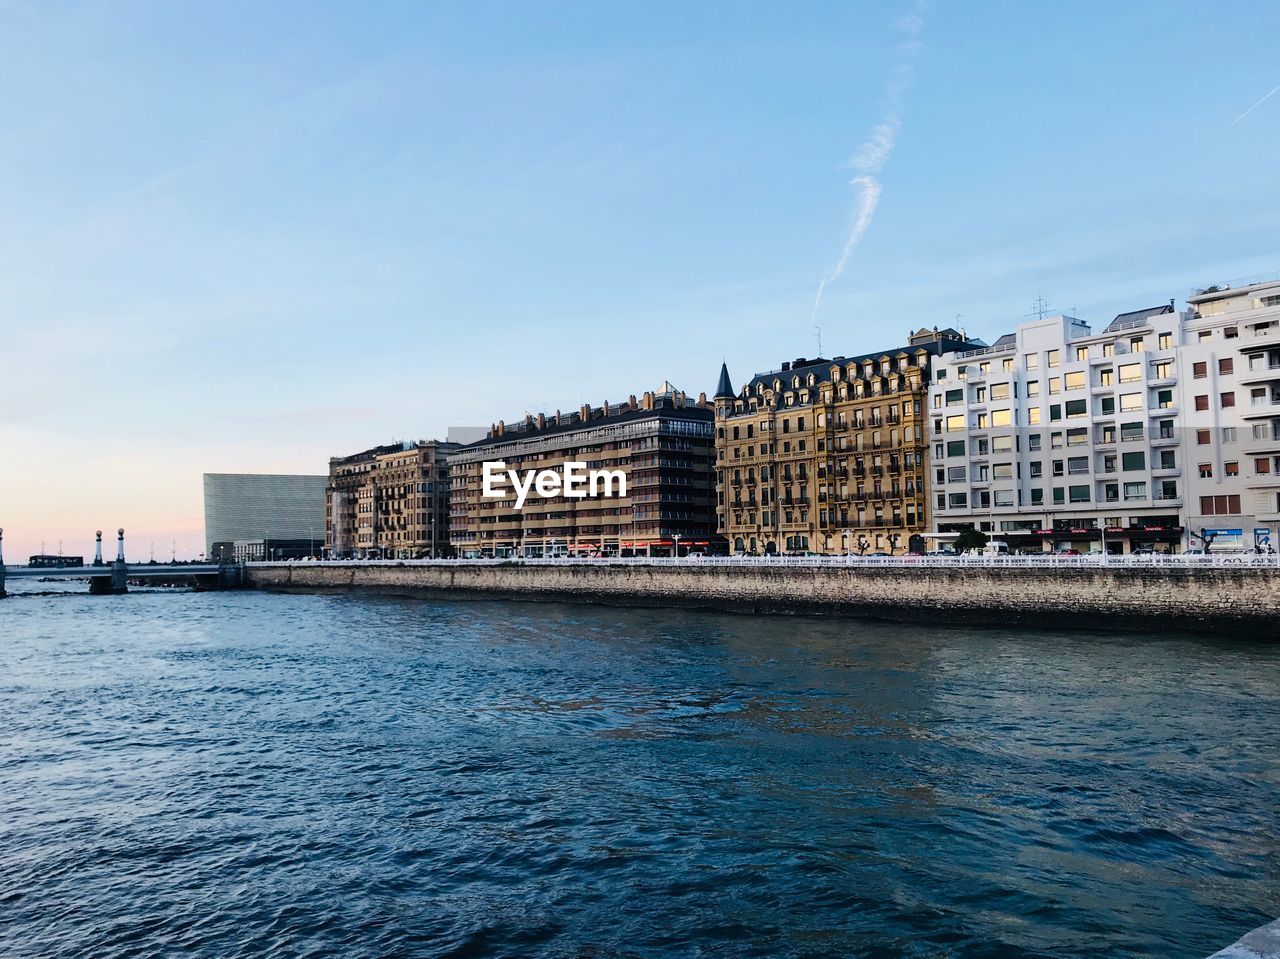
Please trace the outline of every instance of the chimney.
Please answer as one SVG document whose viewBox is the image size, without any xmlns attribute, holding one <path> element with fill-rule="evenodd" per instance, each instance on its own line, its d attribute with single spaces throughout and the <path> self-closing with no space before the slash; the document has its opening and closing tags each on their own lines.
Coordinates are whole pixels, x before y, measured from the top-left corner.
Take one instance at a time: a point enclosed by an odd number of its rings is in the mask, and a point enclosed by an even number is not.
<svg viewBox="0 0 1280 959">
<path fill-rule="evenodd" d="M 707 396 L 706 396 L 705 392 L 700 392 L 699 395 L 697 405 L 701 408 L 706 408 L 708 404 Z"/>
<path fill-rule="evenodd" d="M 557 425 L 563 425 L 563 420 L 561 412 L 558 408 L 555 415 L 555 421 Z"/>
<path fill-rule="evenodd" d="M 789 361 L 784 361 L 781 365 L 781 371 L 786 372 L 790 371 L 791 365 Z"/>
<path fill-rule="evenodd" d="M 500 436 L 505 435 L 505 424 L 503 420 L 499 420 L 496 426 L 496 435 Z"/>
<path fill-rule="evenodd" d="M 654 409 L 654 393 L 651 391 L 645 391 L 642 397 L 642 408 L 647 411 L 650 411 Z"/>
<path fill-rule="evenodd" d="M 583 404 L 579 409 L 580 420 L 585 423 L 589 421 L 591 410 L 589 404 Z"/>
<path fill-rule="evenodd" d="M 540 431 L 545 428 L 546 422 L 545 415 L 540 412 L 537 416 L 537 427 Z"/>
<path fill-rule="evenodd" d="M 628 399 L 627 405 L 629 410 L 635 411 L 638 406 L 636 394 L 631 394 Z"/>
<path fill-rule="evenodd" d="M 610 405 L 608 400 L 606 398 L 602 405 L 603 416 L 606 417 L 609 415 L 610 409 Z"/>
</svg>

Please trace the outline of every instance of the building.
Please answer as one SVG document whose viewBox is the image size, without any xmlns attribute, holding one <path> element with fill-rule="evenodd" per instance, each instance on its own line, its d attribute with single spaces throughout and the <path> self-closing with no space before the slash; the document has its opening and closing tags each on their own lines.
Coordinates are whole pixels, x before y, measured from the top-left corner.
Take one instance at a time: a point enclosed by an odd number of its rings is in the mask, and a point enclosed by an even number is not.
<svg viewBox="0 0 1280 959">
<path fill-rule="evenodd" d="M 905 552 L 928 527 L 925 442 L 927 392 L 934 358 L 945 351 L 978 346 L 955 330 L 918 330 L 902 348 L 831 359 L 796 359 L 777 370 L 755 375 L 735 393 L 726 366 L 722 366 L 716 397 L 717 523 L 733 552 L 753 554 Z"/>
<path fill-rule="evenodd" d="M 203 477 L 205 520 L 206 558 L 212 561 L 236 561 L 295 558 L 318 555 L 325 535 L 325 489 L 327 476 L 318 475 L 205 473 Z"/>
<path fill-rule="evenodd" d="M 1215 286 L 1197 291 L 1187 299 L 1190 309 L 1180 363 L 1184 392 L 1186 517 L 1190 544 L 1202 548 L 1207 540 L 1213 550 L 1280 546 L 1275 535 L 1280 524 L 1280 278 L 1235 287 Z"/>
<path fill-rule="evenodd" d="M 377 447 L 348 456 L 331 458 L 324 502 L 325 520 L 325 546 L 328 556 L 336 558 L 436 558 L 450 555 L 449 536 L 449 455 L 460 448 L 460 444 L 435 441 L 400 442 Z"/>
<path fill-rule="evenodd" d="M 1004 542 L 1013 551 L 1071 550 L 1125 553 L 1142 548 L 1176 551 L 1184 542 L 1184 433 L 1178 423 L 1183 404 L 1180 358 L 1186 319 L 1171 303 L 1119 315 L 1099 334 L 1078 318 L 1058 314 L 1022 324 L 985 349 L 952 352 L 941 359 L 930 398 L 934 530 L 943 538 L 972 526 Z"/>
<path fill-rule="evenodd" d="M 461 556 L 656 555 L 714 548 L 713 467 L 713 411 L 703 395 L 695 402 L 666 382 L 638 400 L 633 394 L 625 404 L 584 405 L 575 413 L 528 416 L 519 424 L 495 423 L 484 439 L 465 447 L 451 457 L 451 542 Z M 567 463 L 584 463 L 592 470 L 619 471 L 625 478 L 626 495 L 599 495 L 583 497 L 530 495 L 518 509 L 516 493 L 506 484 L 502 496 L 484 496 L 485 463 L 500 463 L 520 476 L 531 470 L 562 470 Z"/>
</svg>

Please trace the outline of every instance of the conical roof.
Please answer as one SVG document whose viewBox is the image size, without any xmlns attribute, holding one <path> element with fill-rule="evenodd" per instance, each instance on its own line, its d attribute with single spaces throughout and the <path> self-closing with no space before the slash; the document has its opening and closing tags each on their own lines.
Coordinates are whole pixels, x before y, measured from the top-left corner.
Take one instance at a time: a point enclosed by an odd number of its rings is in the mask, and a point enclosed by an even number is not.
<svg viewBox="0 0 1280 959">
<path fill-rule="evenodd" d="M 727 368 L 727 363 L 722 363 L 722 368 L 720 372 L 719 379 L 716 392 L 713 398 L 717 399 L 722 398 L 733 398 L 735 394 Z"/>
</svg>

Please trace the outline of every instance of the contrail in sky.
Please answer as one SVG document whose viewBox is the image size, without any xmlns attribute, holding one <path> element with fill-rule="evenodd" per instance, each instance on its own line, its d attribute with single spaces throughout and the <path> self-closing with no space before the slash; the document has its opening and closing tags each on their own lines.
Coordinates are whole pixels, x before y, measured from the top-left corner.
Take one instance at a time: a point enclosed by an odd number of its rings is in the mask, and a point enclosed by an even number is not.
<svg viewBox="0 0 1280 959">
<path fill-rule="evenodd" d="M 871 224 L 882 190 L 881 184 L 876 177 L 892 153 L 901 124 L 901 104 L 913 74 L 913 60 L 921 45 L 918 39 L 924 20 L 916 13 L 896 20 L 894 27 L 905 35 L 906 39 L 899 49 L 902 57 L 891 76 L 888 92 L 888 104 L 885 119 L 874 128 L 871 134 L 855 151 L 848 164 L 855 174 L 848 182 L 856 190 L 857 204 L 852 223 L 836 264 L 832 270 L 820 280 L 811 313 L 811 322 L 816 318 L 826 286 L 842 275 L 851 254 Z"/>
<path fill-rule="evenodd" d="M 1228 127 L 1228 129 L 1234 126 L 1246 117 L 1258 107 L 1272 96 L 1280 91 L 1280 84 L 1266 94 L 1232 122 Z"/>
</svg>

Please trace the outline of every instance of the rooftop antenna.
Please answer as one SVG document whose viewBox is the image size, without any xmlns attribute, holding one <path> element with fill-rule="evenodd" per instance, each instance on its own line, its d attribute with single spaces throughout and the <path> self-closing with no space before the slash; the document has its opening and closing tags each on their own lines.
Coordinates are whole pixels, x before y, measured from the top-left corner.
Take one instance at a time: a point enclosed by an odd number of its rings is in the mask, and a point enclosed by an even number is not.
<svg viewBox="0 0 1280 959">
<path fill-rule="evenodd" d="M 814 326 L 817 343 L 817 353 L 818 357 L 822 357 L 822 351 L 821 326 Z"/>
<path fill-rule="evenodd" d="M 1043 296 L 1038 295 L 1032 306 L 1032 310 L 1026 315 L 1030 316 L 1034 315 L 1041 320 L 1051 311 L 1050 305 L 1044 300 Z"/>
</svg>

